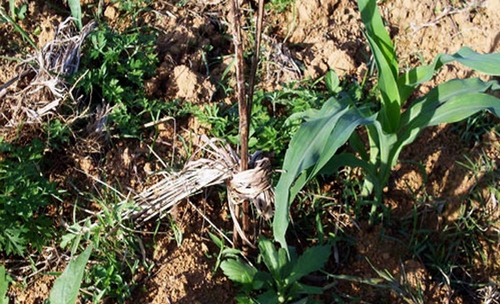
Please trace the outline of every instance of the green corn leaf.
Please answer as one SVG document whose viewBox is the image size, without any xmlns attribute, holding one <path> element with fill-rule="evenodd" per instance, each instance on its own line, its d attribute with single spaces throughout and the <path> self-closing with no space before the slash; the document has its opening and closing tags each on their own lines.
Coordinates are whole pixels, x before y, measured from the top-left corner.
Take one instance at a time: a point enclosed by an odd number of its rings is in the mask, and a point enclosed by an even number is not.
<svg viewBox="0 0 500 304">
<path fill-rule="evenodd" d="M 375 116 L 365 118 L 355 109 L 343 104 L 331 97 L 323 106 L 320 111 L 316 112 L 308 117 L 305 123 L 301 126 L 292 139 L 285 156 L 283 167 L 284 172 L 281 176 L 276 188 L 276 207 L 273 225 L 273 230 L 275 238 L 283 248 L 287 248 L 285 236 L 289 221 L 288 214 L 290 205 L 298 191 L 327 164 L 330 159 L 336 152 L 349 138 L 358 125 L 373 123 Z"/>
<path fill-rule="evenodd" d="M 427 126 L 425 120 L 430 120 L 436 109 L 447 101 L 454 97 L 469 93 L 481 92 L 485 92 L 489 90 L 498 90 L 500 87 L 497 82 L 491 81 L 485 82 L 477 78 L 472 78 L 468 79 L 454 79 L 439 85 L 433 89 L 423 97 L 413 103 L 405 112 L 402 116 L 401 124 L 414 127 L 423 127 Z"/>
<path fill-rule="evenodd" d="M 488 94 L 482 93 L 470 93 L 468 94 L 460 95 L 453 98 L 438 108 L 436 110 L 428 124 L 428 126 L 437 125 L 443 123 L 452 123 L 460 121 L 482 110 L 488 110 L 498 117 L 500 116 L 500 99 Z"/>
<path fill-rule="evenodd" d="M 484 93 L 491 90 L 500 90 L 500 85 L 496 82 L 492 81 L 484 82 L 476 77 L 469 79 L 455 79 L 439 85 L 432 90 L 422 98 L 414 102 L 405 112 L 402 117 L 402 123 L 403 127 L 401 131 L 398 135 L 398 140 L 392 149 L 388 159 L 389 163 L 394 164 L 398 157 L 403 147 L 413 142 L 423 128 L 441 123 L 451 123 L 468 117 L 481 110 L 488 109 L 498 115 L 498 108 L 500 105 L 500 100 Z"/>
<path fill-rule="evenodd" d="M 309 274 L 322 268 L 330 256 L 330 252 L 331 246 L 327 245 L 322 246 L 314 246 L 307 249 L 297 260 L 292 270 L 291 275 L 287 279 L 288 286 L 297 281 L 304 276 Z"/>
<path fill-rule="evenodd" d="M 70 261 L 60 277 L 56 280 L 50 293 L 49 300 L 49 304 L 72 304 L 76 303 L 85 268 L 92 250 L 92 245 L 91 245 L 75 259 Z"/>
<path fill-rule="evenodd" d="M 247 286 L 251 286 L 255 275 L 257 273 L 257 269 L 247 264 L 240 260 L 232 259 L 227 259 L 222 262 L 220 266 L 226 276 L 231 280 L 242 284 Z"/>
<path fill-rule="evenodd" d="M 68 0 L 68 2 L 72 17 L 75 19 L 75 23 L 80 31 L 82 28 L 82 14 L 80 0 Z"/>
<path fill-rule="evenodd" d="M 394 47 L 389 35 L 386 30 L 375 0 L 359 0 L 358 5 L 361 15 L 361 17 L 366 29 L 366 36 L 377 65 L 378 71 L 378 87 L 381 93 L 382 107 L 379 119 L 382 123 L 384 130 L 391 133 L 396 131 L 399 127 L 401 101 L 398 83 L 398 65 Z"/>
<path fill-rule="evenodd" d="M 500 75 L 500 53 L 482 54 L 476 52 L 468 47 L 463 47 L 456 53 L 451 55 L 447 54 L 441 54 L 436 57 L 431 65 L 417 67 L 401 75 L 398 81 L 401 88 L 401 96 L 402 100 L 406 100 L 412 93 L 416 87 L 424 82 L 431 80 L 435 72 L 441 68 L 445 64 L 456 61 L 479 72 L 489 75 Z"/>
</svg>

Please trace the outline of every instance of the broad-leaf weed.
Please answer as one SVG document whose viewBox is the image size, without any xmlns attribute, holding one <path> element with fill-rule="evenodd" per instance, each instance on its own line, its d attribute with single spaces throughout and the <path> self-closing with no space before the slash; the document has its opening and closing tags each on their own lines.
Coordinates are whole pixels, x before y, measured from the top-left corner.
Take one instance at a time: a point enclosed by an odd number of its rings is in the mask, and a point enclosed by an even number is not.
<svg viewBox="0 0 500 304">
<path fill-rule="evenodd" d="M 157 59 L 154 47 L 156 36 L 155 31 L 146 31 L 142 29 L 129 30 L 123 33 L 119 33 L 102 24 L 97 31 L 91 33 L 89 41 L 84 50 L 85 55 L 82 59 L 82 71 L 80 75 L 75 76 L 75 80 L 78 78 L 77 87 L 82 89 L 86 96 L 90 97 L 94 103 L 102 102 L 111 106 L 112 110 L 109 117 L 110 124 L 109 128 L 122 137 L 139 137 L 139 128 L 146 122 L 150 122 L 162 108 L 168 106 L 163 103 L 153 102 L 148 99 L 145 92 L 143 81 L 152 76 L 156 69 Z"/>
<path fill-rule="evenodd" d="M 260 271 L 255 267 L 250 265 L 239 259 L 230 258 L 221 263 L 221 267 L 225 275 L 233 281 L 241 285 L 242 291 L 246 294 L 238 297 L 239 303 L 291 303 L 291 301 L 300 301 L 300 303 L 315 303 L 308 295 L 323 293 L 323 288 L 311 286 L 299 282 L 303 277 L 322 268 L 330 256 L 330 245 L 314 246 L 309 248 L 299 257 L 293 248 L 289 248 L 288 252 L 282 248 L 276 249 L 273 243 L 269 240 L 262 237 L 259 242 L 260 259 L 266 267 L 268 271 Z M 255 298 L 251 298 L 253 293 L 259 291 L 260 293 Z"/>
<path fill-rule="evenodd" d="M 52 221 L 45 216 L 43 208 L 51 204 L 53 199 L 58 195 L 55 185 L 41 175 L 41 169 L 44 148 L 41 141 L 34 139 L 27 147 L 20 147 L 4 142 L 0 137 L 0 251 L 4 251 L 8 255 L 13 254 L 23 256 L 27 251 L 29 246 L 38 251 L 53 238 L 54 232 Z"/>
</svg>

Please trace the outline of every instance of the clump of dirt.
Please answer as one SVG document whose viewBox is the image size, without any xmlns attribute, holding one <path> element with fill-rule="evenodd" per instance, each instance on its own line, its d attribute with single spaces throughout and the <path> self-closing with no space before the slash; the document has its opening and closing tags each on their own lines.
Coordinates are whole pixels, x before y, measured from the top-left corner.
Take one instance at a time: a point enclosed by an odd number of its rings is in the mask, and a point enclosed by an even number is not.
<svg viewBox="0 0 500 304">
<path fill-rule="evenodd" d="M 53 284 L 57 276 L 49 275 L 39 275 L 35 281 L 31 284 L 27 286 L 23 286 L 21 285 L 12 287 L 8 295 L 10 299 L 8 303 L 43 303 L 48 297 L 50 293 L 50 289 L 53 285 Z"/>
<path fill-rule="evenodd" d="M 363 38 L 360 29 L 360 17 L 350 2 L 331 0 L 318 1 L 298 0 L 291 12 L 286 15 L 286 26 L 282 30 L 288 37 L 289 42 L 303 47 L 297 54 L 297 58 L 305 68 L 304 76 L 315 79 L 323 75 L 329 70 L 334 70 L 339 76 L 350 75 L 356 73 L 356 66 L 359 62 L 358 53 L 362 45 Z"/>
<path fill-rule="evenodd" d="M 231 282 L 228 281 L 219 271 L 214 274 L 215 258 L 206 257 L 214 254 L 214 251 L 210 251 L 208 246 L 212 247 L 211 241 L 201 239 L 198 233 L 193 233 L 184 236 L 182 243 L 177 246 L 168 238 L 164 238 L 157 241 L 153 259 L 159 262 L 158 269 L 154 272 L 153 276 L 145 281 L 145 288 L 137 295 L 136 300 L 142 303 L 232 303 L 236 294 Z"/>
</svg>

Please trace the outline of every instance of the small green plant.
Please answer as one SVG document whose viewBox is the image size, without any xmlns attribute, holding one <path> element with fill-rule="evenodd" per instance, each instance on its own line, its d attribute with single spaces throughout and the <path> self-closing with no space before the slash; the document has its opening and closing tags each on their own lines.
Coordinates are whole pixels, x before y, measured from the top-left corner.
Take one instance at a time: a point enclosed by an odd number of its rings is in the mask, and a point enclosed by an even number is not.
<svg viewBox="0 0 500 304">
<path fill-rule="evenodd" d="M 383 218 L 384 212 L 380 212 L 382 197 L 382 190 L 388 182 L 391 170 L 396 163 L 403 148 L 414 141 L 422 129 L 444 123 L 453 123 L 466 118 L 482 110 L 488 110 L 496 115 L 500 115 L 500 100 L 487 92 L 500 89 L 500 85 L 495 81 L 483 81 L 479 78 L 455 79 L 439 85 L 423 96 L 414 101 L 403 111 L 403 106 L 418 86 L 422 83 L 431 79 L 436 71 L 446 64 L 455 61 L 488 75 L 500 75 L 500 53 L 488 54 L 479 54 L 465 46 L 453 55 L 441 54 L 430 65 L 420 66 L 400 74 L 395 49 L 385 28 L 375 0 L 359 0 L 358 5 L 365 28 L 365 33 L 374 57 L 378 71 L 379 111 L 375 113 L 369 105 L 357 105 L 344 95 L 328 99 L 319 111 L 311 110 L 303 113 L 301 118 L 305 121 L 292 139 L 286 154 L 283 166 L 284 172 L 281 176 L 276 189 L 276 209 L 273 226 L 275 238 L 287 249 L 285 235 L 289 223 L 288 210 L 295 196 L 306 183 L 320 173 L 331 173 L 343 166 L 360 167 L 364 170 L 365 180 L 362 194 L 365 199 L 364 203 L 371 205 L 370 218 L 372 222 Z M 359 125 L 364 125 L 367 131 L 369 146 L 368 152 L 355 130 Z M 355 153 L 336 153 L 348 141 Z M 327 86 L 337 85 L 338 81 L 326 82 Z M 333 86 L 329 91 L 336 91 Z"/>
<path fill-rule="evenodd" d="M 80 75 L 76 75 L 74 79 L 80 79 L 77 83 L 77 87 L 82 89 L 85 94 L 95 100 L 101 101 L 112 106 L 112 110 L 109 116 L 110 129 L 114 130 L 123 137 L 138 137 L 140 133 L 140 128 L 144 123 L 149 122 L 158 116 L 158 112 L 169 107 L 166 103 L 147 99 L 143 81 L 152 76 L 156 70 L 157 58 L 154 49 L 156 34 L 150 31 L 145 32 L 139 28 L 126 31 L 119 34 L 105 25 L 101 25 L 98 30 L 90 34 L 90 42 L 83 51 L 89 56 L 84 56 L 81 63 L 82 67 Z"/>
<path fill-rule="evenodd" d="M 36 250 L 41 250 L 43 246 L 53 238 L 54 230 L 52 221 L 45 216 L 43 208 L 51 204 L 54 198 L 57 198 L 58 193 L 54 184 L 41 175 L 41 169 L 44 146 L 40 140 L 34 138 L 28 146 L 17 146 L 4 142 L 0 137 L 0 250 L 8 255 L 13 254 L 23 256 L 30 247 Z"/>
<path fill-rule="evenodd" d="M 297 301 L 294 303 L 315 303 L 308 295 L 323 293 L 323 288 L 311 286 L 299 282 L 303 277 L 322 268 L 328 259 L 330 252 L 330 245 L 309 247 L 301 256 L 297 256 L 296 252 L 291 247 L 288 252 L 282 248 L 277 250 L 272 242 L 264 238 L 260 238 L 259 245 L 260 257 L 263 261 L 268 271 L 260 271 L 255 267 L 250 265 L 239 259 L 227 259 L 221 263 L 221 268 L 226 276 L 233 281 L 241 285 L 242 290 L 246 295 L 238 297 L 238 303 L 291 303 L 291 301 Z M 254 298 L 250 295 L 257 292 L 262 292 Z"/>
<path fill-rule="evenodd" d="M 102 197 L 98 198 L 91 196 L 90 200 L 100 205 L 102 211 L 97 214 L 97 221 L 93 221 L 89 218 L 82 221 L 77 221 L 67 228 L 69 232 L 62 236 L 61 249 L 70 248 L 73 255 L 81 244 L 91 242 L 93 246 L 93 258 L 96 262 L 89 268 L 84 277 L 84 287 L 87 291 L 84 296 L 97 303 L 105 297 L 114 299 L 121 304 L 130 297 L 135 282 L 128 279 L 141 267 L 148 268 L 146 261 L 138 258 L 141 248 L 137 238 L 128 227 L 127 223 L 122 219 L 121 215 L 135 208 L 134 203 L 129 201 L 122 201 L 123 197 L 106 189 Z"/>
</svg>

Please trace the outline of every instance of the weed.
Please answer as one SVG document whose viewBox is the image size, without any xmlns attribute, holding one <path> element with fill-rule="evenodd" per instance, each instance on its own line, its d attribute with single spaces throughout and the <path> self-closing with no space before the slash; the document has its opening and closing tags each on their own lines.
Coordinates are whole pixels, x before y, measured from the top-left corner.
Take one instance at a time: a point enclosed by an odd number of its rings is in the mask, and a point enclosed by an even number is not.
<svg viewBox="0 0 500 304">
<path fill-rule="evenodd" d="M 252 116 L 249 135 L 249 148 L 252 150 L 261 150 L 271 152 L 275 155 L 276 162 L 279 166 L 282 162 L 287 144 L 298 128 L 300 121 L 293 116 L 294 113 L 310 109 L 318 105 L 320 100 L 325 96 L 314 84 L 305 83 L 299 84 L 292 83 L 280 90 L 267 93 L 261 90 L 256 92 L 252 106 Z M 215 105 L 204 105 L 202 109 L 193 107 L 190 109 L 212 136 L 225 139 L 232 144 L 236 145 L 239 143 L 238 130 L 238 110 L 237 105 L 226 107 L 214 104 Z"/>
<path fill-rule="evenodd" d="M 155 71 L 157 59 L 154 49 L 154 44 L 156 37 L 155 32 L 144 32 L 140 29 L 130 30 L 123 33 L 117 33 L 105 25 L 101 25 L 98 30 L 90 34 L 90 43 L 83 51 L 89 55 L 82 59 L 82 69 L 86 72 L 74 77 L 81 80 L 75 84 L 88 96 L 93 100 L 101 101 L 112 106 L 112 110 L 109 116 L 110 128 L 123 137 L 139 137 L 140 129 L 143 124 L 158 116 L 157 112 L 169 107 L 164 103 L 150 101 L 146 96 L 143 81 L 152 76 Z"/>
<path fill-rule="evenodd" d="M 299 282 L 303 277 L 322 268 L 328 259 L 330 252 L 330 246 L 328 245 L 310 247 L 300 256 L 297 255 L 293 248 L 289 249 L 290 256 L 283 248 L 276 250 L 273 243 L 265 238 L 261 238 L 259 242 L 260 257 L 267 268 L 267 271 L 263 272 L 239 259 L 228 259 L 222 262 L 221 267 L 225 275 L 233 281 L 240 284 L 245 295 L 237 298 L 239 303 L 288 303 L 295 300 L 299 303 L 314 303 L 314 301 L 307 296 L 314 294 L 322 294 L 323 288 L 311 286 Z M 255 291 L 264 291 L 253 300 L 251 294 Z"/>
<path fill-rule="evenodd" d="M 495 132 L 498 134 L 499 130 L 498 125 L 498 119 L 493 115 L 486 111 L 482 111 L 478 113 L 453 126 L 453 130 L 460 135 L 460 140 L 472 146 L 482 141 L 485 133 L 491 132 Z"/>
<path fill-rule="evenodd" d="M 295 1 L 293 0 L 271 0 L 268 6 L 268 10 L 269 9 L 276 12 L 277 13 L 282 13 L 286 11 L 289 7 L 293 5 Z"/>
<path fill-rule="evenodd" d="M 42 163 L 44 147 L 40 140 L 34 139 L 28 146 L 20 147 L 4 142 L 0 137 L 0 251 L 4 251 L 7 255 L 14 254 L 23 256 L 27 251 L 29 246 L 39 252 L 54 236 L 55 232 L 51 221 L 44 213 L 44 208 L 52 204 L 53 200 L 58 194 L 55 185 L 43 176 L 39 170 Z"/>
<path fill-rule="evenodd" d="M 16 22 L 16 21 L 9 16 L 5 11 L 3 7 L 0 7 L 0 23 L 8 23 L 12 25 L 17 32 L 21 35 L 23 39 L 27 42 L 36 50 L 38 50 L 38 48 L 27 32 L 22 29 Z M 11 3 L 13 3 L 12 0 Z"/>
<path fill-rule="evenodd" d="M 84 277 L 84 287 L 87 291 L 86 296 L 90 296 L 93 302 L 99 302 L 105 297 L 111 298 L 121 303 L 130 297 L 135 283 L 130 278 L 140 267 L 149 268 L 143 256 L 142 260 L 136 257 L 142 253 L 141 241 L 134 235 L 133 230 L 127 228 L 127 223 L 120 218 L 126 210 L 135 208 L 133 202 L 116 203 L 124 198 L 105 190 L 102 198 L 91 197 L 90 199 L 101 206 L 102 213 L 97 214 L 98 221 L 93 224 L 89 218 L 67 227 L 68 233 L 62 236 L 61 248 L 69 247 L 73 253 L 83 244 L 91 242 L 94 246 L 92 257 L 94 262 Z"/>
</svg>

